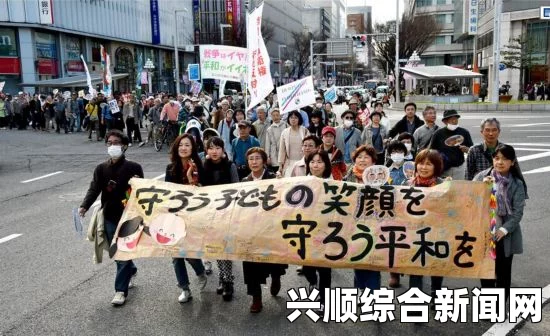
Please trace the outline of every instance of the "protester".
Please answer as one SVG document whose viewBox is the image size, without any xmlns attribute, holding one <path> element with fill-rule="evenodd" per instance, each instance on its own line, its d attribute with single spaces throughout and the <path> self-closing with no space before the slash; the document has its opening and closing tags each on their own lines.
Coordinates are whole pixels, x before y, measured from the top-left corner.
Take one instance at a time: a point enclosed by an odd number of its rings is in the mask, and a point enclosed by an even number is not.
<svg viewBox="0 0 550 336">
<path fill-rule="evenodd" d="M 443 175 L 445 177 L 451 176 L 454 180 L 463 180 L 465 175 L 465 164 L 464 153 L 468 153 L 469 149 L 473 144 L 470 134 L 466 129 L 458 126 L 458 121 L 460 116 L 456 110 L 445 110 L 442 121 L 447 126 L 440 129 L 435 132 L 428 148 L 438 150 L 443 159 L 445 169 Z M 450 137 L 460 136 L 458 140 Z"/>
<path fill-rule="evenodd" d="M 481 126 L 481 134 L 483 139 L 482 143 L 472 146 L 469 150 L 466 162 L 465 180 L 471 180 L 480 172 L 493 166 L 493 160 L 492 156 L 500 142 L 499 143 L 500 127 L 500 122 L 495 118 L 487 118 L 482 121 Z"/>
<path fill-rule="evenodd" d="M 380 124 L 385 127 L 385 128 L 389 133 L 389 131 L 391 128 L 391 122 L 383 110 L 383 103 L 379 102 L 376 102 L 374 105 L 374 111 L 377 112 L 381 113 L 382 117 L 380 121 Z"/>
<path fill-rule="evenodd" d="M 319 289 L 319 296 L 321 304 L 321 311 L 324 311 L 325 293 L 325 289 L 329 289 L 331 286 L 331 269 L 326 267 L 310 266 L 302 266 L 302 272 L 309 283 L 310 291 L 314 288 Z M 329 179 L 331 176 L 331 167 L 330 160 L 327 153 L 319 149 L 318 149 L 311 152 L 307 155 L 305 160 L 306 164 L 306 175 L 313 176 L 324 179 Z"/>
<path fill-rule="evenodd" d="M 206 144 L 207 152 L 207 156 L 204 165 L 203 179 L 201 177 L 201 184 L 204 186 L 227 184 L 239 182 L 239 179 L 236 165 L 230 161 L 224 151 L 225 144 L 221 138 L 217 137 L 211 137 Z M 234 282 L 233 269 L 233 263 L 229 260 L 218 260 L 217 263 L 219 271 L 219 285 L 217 289 L 217 294 L 221 294 L 224 301 L 228 301 L 232 300 L 234 291 L 233 280 Z"/>
<path fill-rule="evenodd" d="M 79 209 L 80 216 L 84 216 L 101 193 L 101 208 L 103 212 L 105 234 L 107 239 L 108 245 L 111 246 L 115 231 L 122 215 L 124 208 L 124 204 L 127 200 L 126 193 L 130 187 L 129 180 L 134 177 L 143 178 L 144 176 L 142 167 L 137 163 L 127 160 L 124 155 L 129 143 L 129 139 L 121 132 L 117 130 L 112 130 L 107 135 L 107 151 L 110 158 L 105 162 L 100 164 L 95 168 L 92 181 L 84 199 Z M 116 261 L 117 269 L 115 280 L 115 295 L 111 303 L 117 306 L 125 303 L 129 288 L 131 288 L 131 278 L 137 274 L 137 268 L 131 260 L 126 261 Z"/>
<path fill-rule="evenodd" d="M 354 120 L 356 119 L 354 111 L 347 110 L 342 113 L 341 117 L 343 121 L 343 125 L 336 128 L 336 138 L 335 143 L 337 147 L 344 155 L 344 160 L 347 166 L 348 165 L 352 164 L 352 154 L 356 148 L 362 145 L 361 140 L 361 131 L 354 126 Z"/>
<path fill-rule="evenodd" d="M 348 171 L 347 175 L 344 177 L 344 181 L 355 183 L 364 184 L 363 177 L 364 170 L 375 164 L 378 156 L 376 152 L 376 149 L 368 145 L 362 145 L 355 150 L 352 156 L 353 160 L 353 164 Z M 362 290 L 369 287 L 370 291 L 380 289 L 381 281 L 380 271 L 356 269 L 354 271 L 354 286 Z"/>
<path fill-rule="evenodd" d="M 247 176 L 250 172 L 247 164 L 246 157 L 246 152 L 251 148 L 261 146 L 257 138 L 251 135 L 250 136 L 251 124 L 247 120 L 243 120 L 238 123 L 239 137 L 233 140 L 232 144 L 233 160 L 237 166 L 238 174 L 240 180 Z"/>
<path fill-rule="evenodd" d="M 496 242 L 495 279 L 481 279 L 481 287 L 504 288 L 506 301 L 509 297 L 511 282 L 512 262 L 514 254 L 521 254 L 523 250 L 522 234 L 520 223 L 522 219 L 526 199 L 528 199 L 527 186 L 519 168 L 515 151 L 513 147 L 505 144 L 499 144 L 492 155 L 494 168 L 489 168 L 479 173 L 474 177 L 474 181 L 484 181 L 491 184 L 496 183 L 496 227 L 492 237 Z"/>
<path fill-rule="evenodd" d="M 171 163 L 166 167 L 165 181 L 168 182 L 186 185 L 199 185 L 200 182 L 205 180 L 205 172 L 201 161 L 198 156 L 197 146 L 193 138 L 190 134 L 184 134 L 177 137 L 170 150 L 170 159 Z M 182 258 L 173 258 L 173 263 L 178 285 L 182 291 L 178 298 L 178 302 L 183 303 L 188 302 L 192 297 L 189 287 L 189 279 L 185 263 L 185 259 L 192 266 L 198 278 L 198 283 L 201 290 L 206 286 L 207 280 L 205 273 L 204 267 L 200 259 Z"/>
<path fill-rule="evenodd" d="M 431 106 L 427 106 L 423 112 L 423 116 L 425 124 L 420 127 L 416 129 L 413 135 L 416 146 L 416 152 L 419 152 L 424 149 L 428 147 L 432 138 L 433 134 L 440 128 L 435 122 L 437 117 L 435 108 Z"/>
<path fill-rule="evenodd" d="M 271 172 L 275 173 L 280 169 L 278 160 L 279 156 L 280 142 L 281 136 L 283 132 L 287 127 L 287 123 L 281 120 L 280 112 L 278 108 L 273 108 L 271 111 L 271 116 L 272 124 L 268 128 L 266 132 L 265 152 L 268 156 L 267 161 L 267 166 Z"/>
<path fill-rule="evenodd" d="M 386 142 L 387 144 L 388 138 L 387 129 L 382 125 L 380 123 L 382 116 L 380 112 L 375 111 L 370 114 L 370 118 L 372 122 L 363 130 L 361 137 L 361 143 L 374 147 L 377 153 L 376 164 L 380 165 L 384 165 L 384 159 L 385 153 L 384 153 Z"/>
<path fill-rule="evenodd" d="M 424 149 L 417 154 L 415 161 L 415 169 L 416 173 L 414 178 L 408 182 L 409 185 L 415 187 L 432 187 L 443 182 L 441 178 L 443 171 L 443 161 L 440 155 L 436 150 Z M 443 277 L 435 276 L 431 276 L 431 294 L 432 298 L 431 305 L 435 306 L 436 291 L 442 288 Z M 423 291 L 423 276 L 419 275 L 410 275 L 409 280 L 409 288 L 416 287 Z"/>
<path fill-rule="evenodd" d="M 263 307 L 262 301 L 261 284 L 265 284 L 267 277 L 271 276 L 271 283 L 270 292 L 272 296 L 277 296 L 281 288 L 281 284 L 280 277 L 286 273 L 285 271 L 289 265 L 271 263 L 251 262 L 243 261 L 243 272 L 244 282 L 247 286 L 247 294 L 252 296 L 252 303 L 250 309 L 250 313 L 259 313 Z M 267 179 L 272 179 L 276 177 L 274 173 L 267 169 L 267 154 L 262 148 L 255 147 L 248 150 L 246 154 L 248 165 L 251 172 L 248 176 L 243 179 L 242 182 L 248 182 Z"/>
<path fill-rule="evenodd" d="M 407 150 L 405 154 L 405 161 L 414 161 L 414 159 L 416 152 L 414 151 L 415 145 L 414 139 L 413 135 L 407 132 L 406 132 L 399 134 L 399 135 L 396 140 L 404 144 Z"/>
<path fill-rule="evenodd" d="M 284 177 L 290 177 L 291 175 L 294 164 L 302 158 L 302 142 L 305 137 L 309 135 L 309 131 L 303 125 L 303 119 L 301 114 L 297 111 L 292 111 L 288 113 L 288 119 L 289 127 L 282 131 L 279 144 L 279 154 L 278 158 L 279 168 L 277 174 Z"/>
<path fill-rule="evenodd" d="M 336 129 L 330 126 L 325 126 L 322 131 L 322 145 L 321 149 L 328 153 L 331 165 L 331 170 L 333 180 L 341 180 L 343 179 L 347 169 L 344 161 L 343 154 L 335 145 Z"/>
<path fill-rule="evenodd" d="M 88 137 L 89 141 L 92 141 L 92 132 L 95 130 L 97 142 L 101 140 L 100 135 L 98 124 L 99 124 L 99 117 L 98 119 L 99 108 L 97 104 L 96 103 L 96 99 L 94 98 L 86 105 L 86 109 L 88 116 L 89 122 L 88 129 L 89 130 Z M 130 141 L 130 137 L 128 135 L 128 140 Z M 131 146 L 129 141 L 128 146 Z"/>
<path fill-rule="evenodd" d="M 416 110 L 417 108 L 415 103 L 410 102 L 404 105 L 405 116 L 400 120 L 396 124 L 389 132 L 389 137 L 393 138 L 402 133 L 405 132 L 412 134 L 419 128 L 424 125 L 424 121 L 421 120 L 416 114 Z"/>
<path fill-rule="evenodd" d="M 315 151 L 320 147 L 322 143 L 320 139 L 314 135 L 309 135 L 302 139 L 302 149 L 303 157 L 292 166 L 290 175 L 291 177 L 300 176 L 306 176 L 307 165 L 305 161 L 306 157 L 311 153 Z"/>
<path fill-rule="evenodd" d="M 239 134 L 238 123 L 243 120 L 246 120 L 246 115 L 243 109 L 235 109 L 234 111 L 233 118 L 234 122 L 232 128 L 231 126 L 230 135 L 230 142 L 231 144 L 234 139 L 239 137 Z"/>
<path fill-rule="evenodd" d="M 333 106 L 331 102 L 326 102 L 324 105 L 324 109 L 327 119 L 328 117 L 328 122 L 326 123 L 328 126 L 335 127 L 338 125 L 336 119 L 336 115 L 333 111 Z"/>
<path fill-rule="evenodd" d="M 322 112 L 319 110 L 314 110 L 311 116 L 311 122 L 309 127 L 308 130 L 310 134 L 315 135 L 320 138 L 321 138 L 322 134 L 322 130 L 325 126 L 323 122 L 322 121 Z"/>
<path fill-rule="evenodd" d="M 266 108 L 262 104 L 256 108 L 257 119 L 252 125 L 256 132 L 256 137 L 260 143 L 260 147 L 265 150 L 266 132 L 269 126 L 269 122 L 267 120 Z"/>
<path fill-rule="evenodd" d="M 224 119 L 220 121 L 217 130 L 221 138 L 224 142 L 225 146 L 225 152 L 227 155 L 229 160 L 232 160 L 233 156 L 231 141 L 232 143 L 231 129 L 235 126 L 235 122 L 233 118 L 234 112 L 232 109 L 227 109 L 225 112 Z"/>
<path fill-rule="evenodd" d="M 8 103 L 6 102 L 5 97 L 4 95 L 0 93 L 0 129 L 4 130 L 6 129 L 7 121 L 7 117 L 6 106 Z"/>
<path fill-rule="evenodd" d="M 125 121 L 127 134 L 130 140 L 129 146 L 132 146 L 132 136 L 135 136 L 138 142 L 140 147 L 144 145 L 144 142 L 142 141 L 141 134 L 139 127 L 139 106 L 134 96 L 132 95 L 129 101 L 124 104 L 123 109 L 123 116 Z"/>
</svg>

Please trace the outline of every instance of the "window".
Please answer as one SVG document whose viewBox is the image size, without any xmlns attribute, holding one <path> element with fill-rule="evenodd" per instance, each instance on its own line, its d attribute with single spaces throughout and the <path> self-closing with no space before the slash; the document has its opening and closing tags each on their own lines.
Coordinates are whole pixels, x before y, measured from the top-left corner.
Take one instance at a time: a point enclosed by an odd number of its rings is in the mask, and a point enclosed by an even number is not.
<svg viewBox="0 0 550 336">
<path fill-rule="evenodd" d="M 437 14 L 436 17 L 436 22 L 440 24 L 442 24 L 446 23 L 446 14 Z"/>
<path fill-rule="evenodd" d="M 443 5 L 447 4 L 447 0 L 437 0 L 437 4 L 439 5 Z"/>
<path fill-rule="evenodd" d="M 446 36 L 437 36 L 435 40 L 435 45 L 442 45 L 446 44 Z"/>
<path fill-rule="evenodd" d="M 433 2 L 432 0 L 417 0 L 417 7 L 422 7 L 431 6 Z"/>
</svg>

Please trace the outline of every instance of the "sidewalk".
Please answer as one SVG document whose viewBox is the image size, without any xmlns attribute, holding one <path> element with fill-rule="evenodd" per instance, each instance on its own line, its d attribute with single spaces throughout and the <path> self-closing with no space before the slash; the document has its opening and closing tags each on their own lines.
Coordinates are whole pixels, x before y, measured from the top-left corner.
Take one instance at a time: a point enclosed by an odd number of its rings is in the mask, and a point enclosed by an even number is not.
<svg viewBox="0 0 550 336">
<path fill-rule="evenodd" d="M 510 332 L 509 335 L 528 336 L 543 336 L 550 335 L 550 305 L 547 301 L 547 303 L 542 309 L 542 318 L 541 322 L 537 323 L 533 323 L 529 321 L 521 324 L 515 329 Z"/>
<path fill-rule="evenodd" d="M 424 102 L 415 103 L 418 111 L 424 110 L 425 106 L 433 106 L 437 111 L 441 111 L 449 109 L 454 109 L 463 113 L 467 112 L 480 113 L 486 112 L 493 113 L 497 111 L 499 112 L 522 113 L 530 113 L 535 112 L 537 113 L 550 112 L 550 100 L 548 103 L 542 104 L 533 104 L 529 103 L 521 104 L 508 104 L 504 103 L 496 104 L 485 103 L 455 104 L 443 104 Z M 392 104 L 392 109 L 402 111 L 406 102 Z"/>
</svg>

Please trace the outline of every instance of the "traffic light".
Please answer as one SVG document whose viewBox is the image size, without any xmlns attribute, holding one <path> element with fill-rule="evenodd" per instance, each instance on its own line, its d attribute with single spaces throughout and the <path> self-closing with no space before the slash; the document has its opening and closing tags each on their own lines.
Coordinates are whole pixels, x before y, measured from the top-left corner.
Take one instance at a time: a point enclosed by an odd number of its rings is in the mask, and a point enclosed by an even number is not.
<svg viewBox="0 0 550 336">
<path fill-rule="evenodd" d="M 351 37 L 353 40 L 354 41 L 358 44 L 360 43 L 363 47 L 364 46 L 366 45 L 367 37 L 366 35 L 362 34 L 358 35 L 346 36 L 349 38 Z"/>
</svg>

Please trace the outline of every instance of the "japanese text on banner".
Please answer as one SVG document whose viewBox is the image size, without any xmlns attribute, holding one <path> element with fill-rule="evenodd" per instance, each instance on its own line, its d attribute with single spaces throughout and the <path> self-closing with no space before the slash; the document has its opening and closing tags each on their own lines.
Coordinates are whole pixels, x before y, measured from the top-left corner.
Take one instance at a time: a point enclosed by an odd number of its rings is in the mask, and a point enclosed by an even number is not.
<svg viewBox="0 0 550 336">
<path fill-rule="evenodd" d="M 484 183 L 460 181 L 447 182 L 432 188 L 386 186 L 374 187 L 332 180 L 323 180 L 313 177 L 301 177 L 205 187 L 193 187 L 143 179 L 131 179 L 132 193 L 118 228 L 111 250 L 117 260 L 125 260 L 143 257 L 175 257 L 240 260 L 309 265 L 343 268 L 361 268 L 424 275 L 479 278 L 494 278 L 494 263 L 489 254 L 489 205 L 490 191 Z"/>
<path fill-rule="evenodd" d="M 200 45 L 200 69 L 202 78 L 225 80 L 238 82 L 243 74 L 247 72 L 247 49 L 238 47 L 215 45 Z"/>
</svg>

